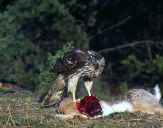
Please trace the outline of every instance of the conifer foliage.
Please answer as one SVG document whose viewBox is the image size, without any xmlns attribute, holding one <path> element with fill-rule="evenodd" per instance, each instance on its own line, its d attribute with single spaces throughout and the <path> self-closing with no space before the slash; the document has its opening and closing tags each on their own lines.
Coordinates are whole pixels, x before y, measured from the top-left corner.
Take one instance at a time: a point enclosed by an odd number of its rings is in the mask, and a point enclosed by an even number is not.
<svg viewBox="0 0 163 128">
<path fill-rule="evenodd" d="M 69 41 L 75 42 L 76 47 L 88 47 L 88 41 L 86 33 L 82 32 L 81 28 L 75 24 L 75 18 L 69 13 L 68 9 L 66 9 L 63 3 L 61 3 L 57 0 L 50 0 L 46 1 L 40 0 L 15 0 L 8 5 L 4 10 L 0 12 L 0 66 L 0 81 L 5 81 L 17 84 L 27 89 L 34 90 L 38 84 L 38 78 L 41 73 L 48 70 L 48 53 L 56 53 L 57 50 L 62 48 L 63 44 Z"/>
</svg>

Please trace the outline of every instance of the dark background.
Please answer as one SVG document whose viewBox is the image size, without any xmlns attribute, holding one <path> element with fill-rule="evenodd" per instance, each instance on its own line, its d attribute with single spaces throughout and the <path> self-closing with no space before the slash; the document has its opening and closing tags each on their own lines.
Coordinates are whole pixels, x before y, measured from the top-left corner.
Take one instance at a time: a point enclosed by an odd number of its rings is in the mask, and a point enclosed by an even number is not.
<svg viewBox="0 0 163 128">
<path fill-rule="evenodd" d="M 0 3 L 0 81 L 5 82 L 9 82 L 30 90 L 35 91 L 43 88 L 50 87 L 51 83 L 55 78 L 55 74 L 48 73 L 49 68 L 54 64 L 56 59 L 72 48 L 86 48 L 98 51 L 106 58 L 106 67 L 101 77 L 96 80 L 94 90 L 98 95 L 104 96 L 101 92 L 106 93 L 116 94 L 120 92 L 124 92 L 131 88 L 139 87 L 144 88 L 148 88 L 153 87 L 157 82 L 162 88 L 163 82 L 163 34 L 163 0 L 95 0 L 38 0 L 1 0 Z"/>
</svg>

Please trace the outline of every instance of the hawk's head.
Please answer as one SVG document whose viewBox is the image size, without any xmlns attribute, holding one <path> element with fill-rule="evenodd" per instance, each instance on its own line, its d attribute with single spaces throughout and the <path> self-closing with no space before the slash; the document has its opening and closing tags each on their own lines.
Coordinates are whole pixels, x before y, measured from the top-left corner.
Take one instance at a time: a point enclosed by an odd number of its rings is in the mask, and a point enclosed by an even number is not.
<svg viewBox="0 0 163 128">
<path fill-rule="evenodd" d="M 101 74 L 103 70 L 105 65 L 105 61 L 104 57 L 100 54 L 94 51 L 90 50 L 91 51 L 88 51 L 89 56 L 90 56 L 89 60 L 94 69 L 94 71 L 92 73 L 92 77 L 96 77 L 100 74 Z"/>
</svg>

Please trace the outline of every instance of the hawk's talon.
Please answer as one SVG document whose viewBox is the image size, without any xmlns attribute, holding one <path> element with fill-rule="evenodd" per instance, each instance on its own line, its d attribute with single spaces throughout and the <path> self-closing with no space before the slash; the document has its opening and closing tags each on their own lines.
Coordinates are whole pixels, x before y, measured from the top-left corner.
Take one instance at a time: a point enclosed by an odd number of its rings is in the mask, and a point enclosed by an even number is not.
<svg viewBox="0 0 163 128">
<path fill-rule="evenodd" d="M 79 99 L 75 100 L 77 99 L 73 100 L 73 102 L 80 102 L 81 99 Z"/>
</svg>

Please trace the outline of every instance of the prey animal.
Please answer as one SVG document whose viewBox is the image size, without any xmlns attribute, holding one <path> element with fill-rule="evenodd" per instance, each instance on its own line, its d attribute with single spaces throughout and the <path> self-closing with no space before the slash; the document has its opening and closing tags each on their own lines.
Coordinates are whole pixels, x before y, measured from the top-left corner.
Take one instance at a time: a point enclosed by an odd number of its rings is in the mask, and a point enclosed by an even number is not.
<svg viewBox="0 0 163 128">
<path fill-rule="evenodd" d="M 163 108 L 161 104 L 159 102 L 161 98 L 161 94 L 160 89 L 158 85 L 156 85 L 154 89 L 154 94 L 151 93 L 143 89 L 134 89 L 130 90 L 123 95 L 117 98 L 118 99 L 113 99 L 109 101 L 98 100 L 94 95 L 90 96 L 85 96 L 82 100 L 75 103 L 76 102 L 73 102 L 71 98 L 66 98 L 61 101 L 59 105 L 59 108 L 60 114 L 52 113 L 47 114 L 46 117 L 64 119 L 71 119 L 75 117 L 76 116 L 78 116 L 82 118 L 88 118 L 93 119 L 108 116 L 113 113 L 126 112 L 137 112 L 149 114 L 156 114 L 163 115 Z"/>
</svg>

